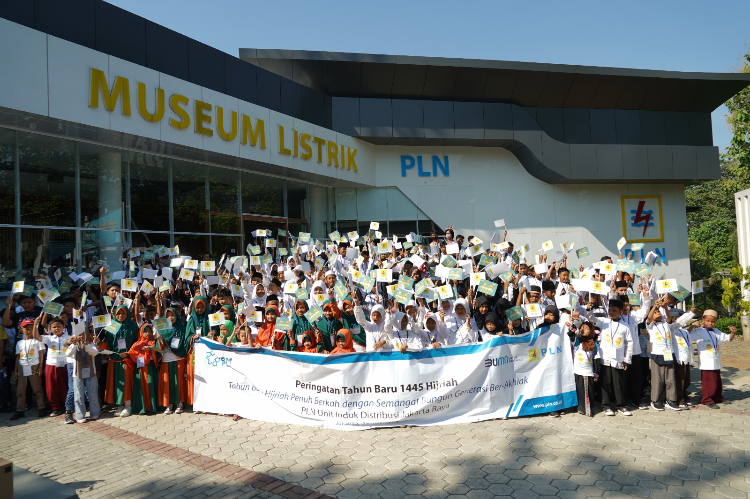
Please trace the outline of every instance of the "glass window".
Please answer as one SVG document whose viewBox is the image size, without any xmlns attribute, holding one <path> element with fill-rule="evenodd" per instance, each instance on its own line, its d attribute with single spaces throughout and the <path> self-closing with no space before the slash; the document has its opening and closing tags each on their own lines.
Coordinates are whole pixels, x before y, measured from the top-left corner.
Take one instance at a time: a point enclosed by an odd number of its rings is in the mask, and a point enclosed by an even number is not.
<svg viewBox="0 0 750 499">
<path fill-rule="evenodd" d="M 86 255 L 91 252 L 90 248 L 96 248 L 95 254 L 91 255 L 94 263 L 101 259 L 111 264 L 122 256 L 122 233 L 118 231 L 124 227 L 124 215 L 126 183 L 125 179 L 126 157 L 121 151 L 101 146 L 81 143 L 79 147 L 81 216 L 83 226 L 105 228 L 110 230 L 85 232 L 82 247 L 84 261 L 88 260 Z"/>
<path fill-rule="evenodd" d="M 418 210 L 412 201 L 397 188 L 387 188 L 387 200 L 388 220 L 408 220 L 412 221 L 417 220 L 418 214 Z"/>
<path fill-rule="evenodd" d="M 194 259 L 202 260 L 205 254 L 212 255 L 210 244 L 210 236 L 204 235 L 175 234 L 175 244 L 179 247 L 180 255 L 186 255 L 190 256 Z"/>
<path fill-rule="evenodd" d="M 294 219 L 301 219 L 308 220 L 307 195 L 307 185 L 299 182 L 287 181 L 286 185 L 287 191 L 287 209 L 288 217 Z"/>
<path fill-rule="evenodd" d="M 283 180 L 271 177 L 266 177 L 258 175 L 254 173 L 242 172 L 241 176 L 242 186 L 242 210 L 243 214 L 247 214 L 280 217 L 284 217 Z"/>
<path fill-rule="evenodd" d="M 172 159 L 173 196 L 174 204 L 174 229 L 178 232 L 210 233 L 209 220 L 208 201 L 206 197 L 206 190 L 207 166 Z"/>
<path fill-rule="evenodd" d="M 368 221 L 388 220 L 387 189 L 381 188 L 357 188 L 357 205 L 358 219 L 363 222 Z"/>
<path fill-rule="evenodd" d="M 75 146 L 73 141 L 58 138 L 26 133 L 19 133 L 19 157 L 21 177 L 21 223 L 27 225 L 76 226 L 75 199 Z"/>
<path fill-rule="evenodd" d="M 71 265 L 75 260 L 75 231 L 71 230 L 39 229 L 21 229 L 22 267 L 25 273 L 31 272 L 35 275 L 45 264 L 55 267 Z"/>
<path fill-rule="evenodd" d="M 228 259 L 230 257 L 239 255 L 245 252 L 240 250 L 241 242 L 241 238 L 237 236 L 211 236 L 212 255 L 216 260 L 217 265 L 222 255 L 227 255 Z"/>
<path fill-rule="evenodd" d="M 445 234 L 444 230 L 428 219 L 424 220 L 420 218 L 418 222 L 419 231 L 418 232 L 419 235 L 428 236 L 433 232 L 435 232 L 440 236 Z"/>
<path fill-rule="evenodd" d="M 339 221 L 357 221 L 357 193 L 355 188 L 337 188 L 335 191 L 335 204 L 336 214 L 335 218 Z"/>
<path fill-rule="evenodd" d="M 310 212 L 307 219 L 310 223 L 312 236 L 317 238 L 326 237 L 331 232 L 328 228 L 328 211 L 326 201 L 329 189 L 324 187 L 310 185 L 308 190 L 309 196 L 307 200 Z"/>
<path fill-rule="evenodd" d="M 5 275 L 5 279 L 0 277 L 0 290 L 9 290 L 12 283 L 15 279 L 9 273 L 15 272 L 16 268 L 16 228 L 4 227 L 0 227 L 0 265 L 4 266 L 4 271 L 0 271 L 0 276 Z"/>
<path fill-rule="evenodd" d="M 240 172 L 225 168 L 209 167 L 209 187 L 211 206 L 211 233 L 236 234 L 240 233 L 239 226 L 238 199 L 237 187 L 240 180 Z"/>
<path fill-rule="evenodd" d="M 395 234 L 403 238 L 405 235 L 416 231 L 417 227 L 417 222 L 413 220 L 411 221 L 389 221 L 389 234 L 391 235 Z M 405 241 L 401 240 L 402 244 Z"/>
<path fill-rule="evenodd" d="M 16 132 L 12 130 L 0 129 L 0 223 L 15 224 L 15 185 L 14 168 L 15 146 L 15 136 Z M 8 262 L 8 260 L 3 258 L 0 262 Z M 15 250 L 12 257 L 15 259 Z"/>
<path fill-rule="evenodd" d="M 130 179 L 130 206 L 128 212 L 130 220 L 130 228 L 137 231 L 146 231 L 150 230 L 163 231 L 169 231 L 169 159 L 149 154 L 135 153 L 130 153 L 128 164 Z"/>
</svg>

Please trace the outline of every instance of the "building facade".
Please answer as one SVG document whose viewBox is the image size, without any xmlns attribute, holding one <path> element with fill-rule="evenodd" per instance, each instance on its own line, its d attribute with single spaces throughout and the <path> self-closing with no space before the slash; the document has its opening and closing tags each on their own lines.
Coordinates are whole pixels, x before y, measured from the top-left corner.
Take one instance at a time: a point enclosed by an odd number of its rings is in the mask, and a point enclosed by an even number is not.
<svg viewBox="0 0 750 499">
<path fill-rule="evenodd" d="M 710 112 L 749 83 L 748 75 L 668 72 L 505 62 L 318 52 L 242 49 L 235 58 L 106 2 L 5 1 L 0 7 L 0 214 L 0 263 L 5 270 L 34 272 L 45 265 L 71 264 L 78 269 L 98 260 L 117 261 L 124 247 L 179 246 L 186 254 L 241 254 L 252 231 L 261 228 L 311 233 L 321 239 L 334 230 L 363 232 L 375 220 L 386 234 L 427 233 L 453 226 L 456 232 L 489 240 L 502 218 L 515 245 L 529 244 L 532 252 L 549 240 L 588 248 L 592 258 L 615 254 L 618 239 L 644 243 L 644 253 L 657 249 L 666 274 L 689 286 L 690 276 L 683 184 L 719 177 L 718 149 L 712 144 Z"/>
</svg>

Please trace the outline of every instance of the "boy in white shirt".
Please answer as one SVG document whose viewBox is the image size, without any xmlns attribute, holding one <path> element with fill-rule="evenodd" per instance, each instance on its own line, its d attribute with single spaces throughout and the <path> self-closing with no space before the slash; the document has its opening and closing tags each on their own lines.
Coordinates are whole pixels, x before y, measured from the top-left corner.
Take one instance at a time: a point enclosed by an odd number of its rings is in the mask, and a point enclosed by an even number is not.
<svg viewBox="0 0 750 499">
<path fill-rule="evenodd" d="M 702 398 L 701 403 L 712 409 L 719 409 L 718 403 L 729 403 L 724 400 L 722 392 L 723 390 L 720 372 L 721 368 L 720 353 L 720 343 L 734 340 L 736 327 L 730 326 L 730 335 L 714 328 L 718 315 L 715 310 L 705 310 L 703 314 L 702 326 L 690 332 L 690 340 L 696 342 L 700 362 Z"/>
<path fill-rule="evenodd" d="M 633 344 L 629 328 L 619 321 L 623 305 L 622 301 L 618 299 L 610 299 L 607 318 L 596 317 L 589 310 L 589 318 L 601 331 L 600 349 L 596 356 L 602 360 L 602 406 L 607 408 L 605 412 L 605 416 L 614 416 L 616 408 L 624 417 L 633 415 L 626 407 L 626 396 L 625 373 L 631 362 Z"/>
<path fill-rule="evenodd" d="M 38 326 L 41 316 L 37 318 L 34 330 L 35 339 L 42 342 L 47 349 L 47 353 L 45 373 L 45 385 L 47 398 L 51 411 L 50 416 L 54 417 L 62 414 L 69 409 L 66 405 L 66 401 L 68 390 L 68 378 L 67 357 L 65 351 L 70 343 L 71 335 L 66 332 L 63 321 L 58 318 L 54 318 L 49 321 L 49 334 L 40 336 Z"/>
<path fill-rule="evenodd" d="M 73 343 L 67 350 L 66 356 L 73 359 L 73 376 L 75 399 L 75 423 L 86 423 L 86 400 L 89 400 L 90 420 L 97 420 L 100 415 L 100 409 L 98 395 L 98 386 L 94 358 L 99 352 L 94 342 L 87 339 L 88 335 L 85 333 L 74 338 Z M 95 336 L 95 342 L 100 342 Z"/>
<path fill-rule="evenodd" d="M 674 359 L 676 352 L 673 335 L 677 325 L 670 322 L 669 312 L 666 308 L 666 317 L 662 316 L 660 307 L 665 303 L 661 300 L 657 300 L 649 313 L 647 321 L 647 328 L 649 335 L 650 355 L 651 391 L 651 407 L 658 411 L 664 411 L 665 407 L 680 412 L 677 401 L 678 398 L 674 367 Z M 666 397 L 666 404 L 664 400 L 663 393 Z"/>
<path fill-rule="evenodd" d="M 16 411 L 9 419 L 13 421 L 25 417 L 26 389 L 29 383 L 36 397 L 39 418 L 47 415 L 45 407 L 41 378 L 41 367 L 43 358 L 44 346 L 40 341 L 34 339 L 34 319 L 23 319 L 20 323 L 21 330 L 25 338 L 16 343 L 16 363 L 14 377 L 17 382 L 17 402 Z"/>
</svg>

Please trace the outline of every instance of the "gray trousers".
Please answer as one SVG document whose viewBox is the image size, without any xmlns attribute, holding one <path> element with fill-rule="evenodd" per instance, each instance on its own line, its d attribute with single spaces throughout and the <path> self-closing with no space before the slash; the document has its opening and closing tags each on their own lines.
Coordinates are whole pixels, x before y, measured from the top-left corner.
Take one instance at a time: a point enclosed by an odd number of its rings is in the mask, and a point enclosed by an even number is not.
<svg viewBox="0 0 750 499">
<path fill-rule="evenodd" d="M 664 392 L 666 387 L 666 400 L 674 402 L 678 401 L 679 397 L 677 387 L 674 366 L 674 364 L 663 365 L 657 364 L 652 358 L 650 361 L 651 383 L 651 402 L 665 401 Z"/>
</svg>

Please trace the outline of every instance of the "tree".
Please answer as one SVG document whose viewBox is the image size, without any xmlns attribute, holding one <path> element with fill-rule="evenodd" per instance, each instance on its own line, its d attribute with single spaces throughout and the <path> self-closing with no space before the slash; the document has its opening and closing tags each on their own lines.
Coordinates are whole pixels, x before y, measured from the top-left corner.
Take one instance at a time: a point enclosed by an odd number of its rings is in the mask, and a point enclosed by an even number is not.
<svg viewBox="0 0 750 499">
<path fill-rule="evenodd" d="M 720 158 L 721 178 L 685 187 L 686 206 L 699 208 L 699 211 L 687 213 L 689 248 L 692 280 L 705 280 L 705 298 L 708 306 L 718 306 L 722 301 L 722 278 L 716 274 L 733 269 L 739 265 L 734 194 L 739 191 L 750 188 L 750 87 L 747 87 L 726 102 L 729 112 L 727 120 L 733 133 L 731 144 Z M 750 74 L 750 52 L 744 56 L 741 72 Z"/>
</svg>

